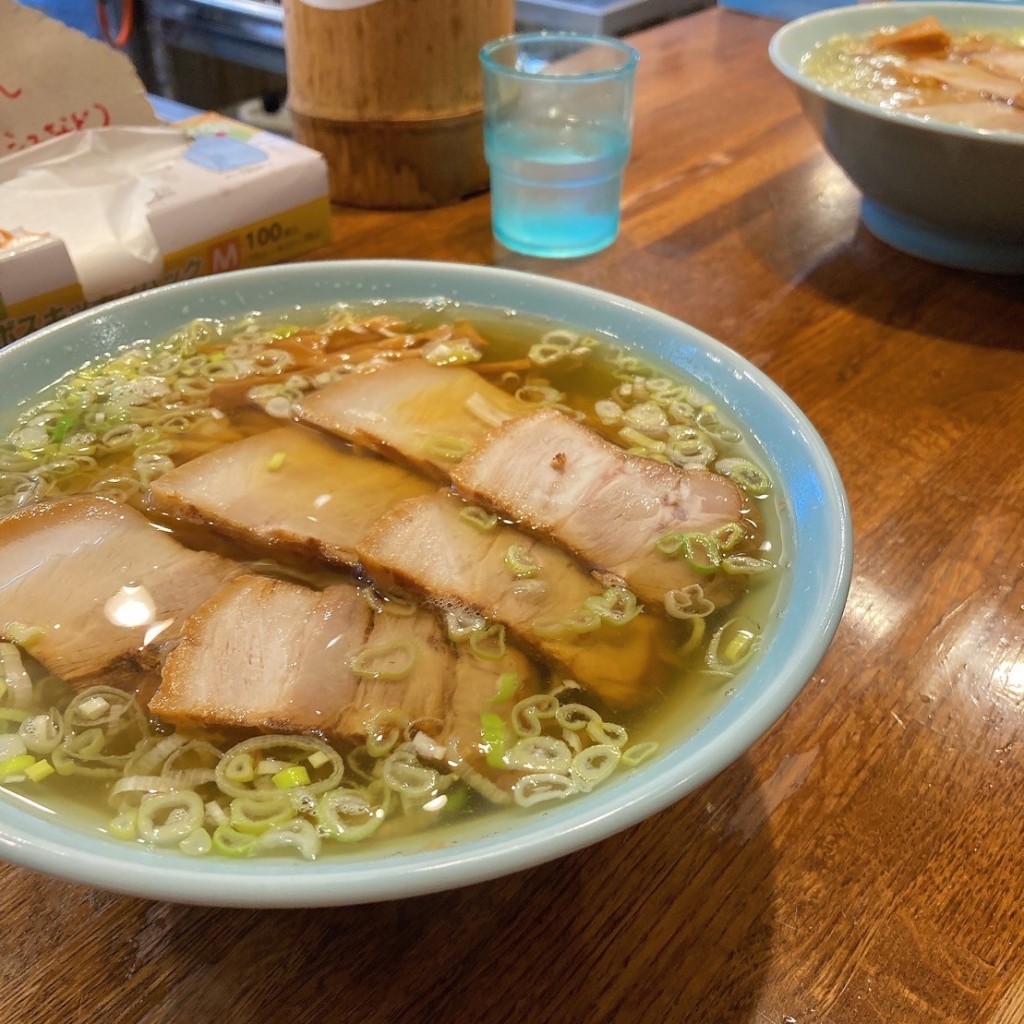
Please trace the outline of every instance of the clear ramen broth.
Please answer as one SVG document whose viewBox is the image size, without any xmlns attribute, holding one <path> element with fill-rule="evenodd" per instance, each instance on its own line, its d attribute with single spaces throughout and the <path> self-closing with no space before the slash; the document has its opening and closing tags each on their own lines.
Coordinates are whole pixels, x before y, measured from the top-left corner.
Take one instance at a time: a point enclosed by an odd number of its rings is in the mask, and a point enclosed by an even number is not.
<svg viewBox="0 0 1024 1024">
<path fill-rule="evenodd" d="M 932 16 L 904 26 L 885 28 L 867 35 L 840 35 L 825 41 L 804 57 L 800 68 L 808 76 L 847 95 L 882 108 L 933 121 L 999 132 L 1024 132 L 1024 29 L 955 31 L 948 29 Z"/>
<path fill-rule="evenodd" d="M 142 341 L 81 368 L 25 402 L 0 443 L 0 553 L 0 605 L 0 786 L 17 797 L 131 842 L 202 856 L 316 856 L 407 840 L 436 843 L 476 825 L 589 793 L 686 736 L 726 700 L 757 653 L 785 579 L 780 510 L 763 454 L 729 413 L 694 382 L 639 358 L 623 342 L 510 313 L 448 304 L 387 303 L 192 321 L 167 340 Z M 627 513 L 606 535 L 627 538 L 658 580 L 665 570 L 682 584 L 663 591 L 593 559 L 585 543 L 534 518 L 546 501 L 541 471 L 558 475 L 574 457 L 575 438 L 609 475 L 710 487 L 736 513 L 708 525 L 634 537 L 644 525 Z M 336 458 L 370 474 L 404 474 L 401 493 L 359 535 L 353 556 L 301 532 L 322 530 L 318 499 L 307 505 L 302 486 L 323 479 Z M 538 482 L 517 514 L 502 498 L 502 471 L 484 495 L 467 493 L 465 471 L 504 432 L 534 422 L 571 440 L 524 479 Z M 390 386 L 372 399 L 394 410 L 383 431 L 409 414 L 423 427 L 414 444 L 396 435 L 382 441 L 344 424 L 372 385 L 400 372 L 442 383 L 438 392 L 415 391 L 401 406 Z M 168 552 L 151 558 L 210 586 L 164 618 L 157 585 L 132 572 L 101 578 L 140 537 Z M 322 411 L 339 387 L 347 388 L 338 419 L 325 426 Z M 135 628 L 139 643 L 105 649 L 118 627 Z M 370 490 L 349 495 L 352 506 L 376 507 Z M 16 560 L 21 549 L 40 581 L 34 587 Z M 323 481 L 335 501 L 350 481 Z M 428 517 L 404 536 L 411 509 Z M 81 651 L 58 632 L 83 636 Z M 585 501 L 575 521 L 588 531 Z M 522 617 L 531 601 L 546 612 Z"/>
</svg>

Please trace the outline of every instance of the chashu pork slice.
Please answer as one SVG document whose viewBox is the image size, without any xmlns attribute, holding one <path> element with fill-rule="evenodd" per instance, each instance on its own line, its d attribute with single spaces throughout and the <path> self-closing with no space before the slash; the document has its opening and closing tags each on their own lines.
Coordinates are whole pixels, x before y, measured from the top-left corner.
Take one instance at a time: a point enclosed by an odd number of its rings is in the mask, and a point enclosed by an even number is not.
<svg viewBox="0 0 1024 1024">
<path fill-rule="evenodd" d="M 491 427 L 528 410 L 527 406 L 465 367 L 437 367 L 418 358 L 385 364 L 367 372 L 355 372 L 302 398 L 294 406 L 298 419 L 399 461 L 437 480 L 446 480 L 453 465 L 464 452 L 481 440 Z"/>
<path fill-rule="evenodd" d="M 362 648 L 370 631 L 372 612 L 354 585 L 341 584 L 322 591 L 268 577 L 248 574 L 232 580 L 205 603 L 186 623 L 179 643 L 166 660 L 160 686 L 150 702 L 150 711 L 175 724 L 213 728 L 247 728 L 270 732 L 333 731 L 340 714 L 355 698 L 359 679 L 349 666 L 354 653 Z"/>
<path fill-rule="evenodd" d="M 465 498 L 489 506 L 516 522 L 552 537 L 594 567 L 621 577 L 642 600 L 660 606 L 666 592 L 699 583 L 719 604 L 736 592 L 735 577 L 720 581 L 694 570 L 683 558 L 660 554 L 655 545 L 659 539 L 672 532 L 704 532 L 741 520 L 746 502 L 734 482 L 704 470 L 683 471 L 673 466 L 631 454 L 559 410 L 542 409 L 508 422 L 495 430 L 452 470 L 452 480 Z"/>
<path fill-rule="evenodd" d="M 402 502 L 382 518 L 358 546 L 365 569 L 386 587 L 409 587 L 442 605 L 453 604 L 474 609 L 491 621 L 503 624 L 522 644 L 537 651 L 615 707 L 638 705 L 651 697 L 666 680 L 668 664 L 662 645 L 663 623 L 642 613 L 623 625 L 600 624 L 594 631 L 579 635 L 562 625 L 584 611 L 586 599 L 600 597 L 605 589 L 569 555 L 541 539 L 500 524 L 484 531 L 459 514 L 466 506 L 457 496 L 443 492 Z M 515 579 L 510 568 L 535 562 L 538 571 L 531 579 Z"/>
<path fill-rule="evenodd" d="M 480 750 L 482 714 L 493 713 L 508 721 L 516 702 L 541 691 L 536 665 L 518 648 L 507 644 L 504 654 L 498 659 L 483 658 L 475 655 L 467 642 L 456 644 L 456 661 L 453 691 L 449 699 L 444 721 L 444 736 L 453 755 L 458 754 L 481 767 L 482 754 Z"/>
<path fill-rule="evenodd" d="M 77 496 L 41 503 L 0 518 L 0 638 L 24 643 L 27 649 L 50 673 L 72 682 L 94 676 L 156 666 L 158 657 L 153 645 L 175 638 L 186 618 L 240 569 L 233 561 L 186 548 L 135 510 L 98 496 Z"/>
<path fill-rule="evenodd" d="M 385 604 L 384 611 L 373 613 L 371 630 L 356 655 L 360 658 L 358 682 L 349 705 L 340 714 L 335 727 L 336 733 L 352 740 L 365 737 L 375 718 L 381 713 L 400 712 L 413 720 L 429 719 L 441 723 L 444 717 L 455 666 L 455 653 L 437 616 L 428 610 L 416 609 L 410 614 L 397 615 L 390 612 Z"/>
<path fill-rule="evenodd" d="M 356 586 L 344 583 L 318 591 L 295 583 L 253 574 L 231 580 L 187 621 L 179 644 L 167 659 L 160 687 L 148 705 L 154 714 L 181 726 L 293 733 L 314 731 L 333 738 L 363 741 L 379 716 L 396 713 L 418 722 L 439 740 L 457 739 L 461 750 L 479 743 L 481 711 L 492 709 L 501 674 L 514 671 L 520 684 L 505 703 L 536 688 L 531 665 L 521 653 L 510 648 L 498 661 L 477 658 L 466 644 L 452 645 L 438 616 L 428 609 L 415 609 L 406 614 L 372 610 Z"/>
<path fill-rule="evenodd" d="M 430 483 L 400 467 L 371 456 L 351 452 L 332 439 L 298 426 L 283 426 L 217 448 L 182 465 L 157 479 L 151 486 L 150 499 L 154 507 L 187 520 L 207 524 L 220 533 L 272 550 L 284 549 L 336 565 L 354 567 L 356 542 L 377 519 L 398 501 L 433 490 Z"/>
</svg>

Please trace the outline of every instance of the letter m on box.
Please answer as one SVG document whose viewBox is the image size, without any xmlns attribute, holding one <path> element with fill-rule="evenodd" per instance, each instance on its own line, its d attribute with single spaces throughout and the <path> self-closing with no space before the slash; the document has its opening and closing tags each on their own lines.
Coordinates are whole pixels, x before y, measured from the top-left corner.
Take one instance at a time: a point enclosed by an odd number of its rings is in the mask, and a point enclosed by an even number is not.
<svg viewBox="0 0 1024 1024">
<path fill-rule="evenodd" d="M 209 273 L 217 273 L 237 269 L 241 266 L 241 243 L 238 235 L 230 238 L 220 240 L 209 247 Z"/>
</svg>

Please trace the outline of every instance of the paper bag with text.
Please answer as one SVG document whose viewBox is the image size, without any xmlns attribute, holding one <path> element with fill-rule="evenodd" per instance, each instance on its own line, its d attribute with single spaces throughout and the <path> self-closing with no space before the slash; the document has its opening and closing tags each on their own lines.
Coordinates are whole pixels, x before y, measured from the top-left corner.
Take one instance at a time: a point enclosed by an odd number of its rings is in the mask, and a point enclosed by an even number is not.
<svg viewBox="0 0 1024 1024">
<path fill-rule="evenodd" d="M 0 23 L 3 27 L 4 56 L 0 68 L 0 156 L 18 152 L 43 141 L 76 131 L 113 125 L 154 125 L 158 123 L 129 58 L 110 47 L 13 0 L 0 0 Z"/>
</svg>

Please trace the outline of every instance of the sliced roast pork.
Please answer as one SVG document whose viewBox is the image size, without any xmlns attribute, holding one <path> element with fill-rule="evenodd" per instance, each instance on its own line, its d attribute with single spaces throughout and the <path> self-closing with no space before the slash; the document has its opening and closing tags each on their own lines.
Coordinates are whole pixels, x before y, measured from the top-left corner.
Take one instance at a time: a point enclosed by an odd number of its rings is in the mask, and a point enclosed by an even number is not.
<svg viewBox="0 0 1024 1024">
<path fill-rule="evenodd" d="M 741 491 L 732 481 L 704 470 L 683 471 L 673 466 L 630 454 L 558 410 L 544 409 L 510 421 L 492 433 L 452 470 L 452 480 L 466 498 L 488 505 L 515 521 L 551 536 L 593 566 L 619 576 L 643 600 L 660 606 L 666 592 L 699 582 L 710 595 L 715 581 L 691 568 L 683 558 L 662 555 L 655 546 L 659 539 L 672 532 L 704 532 L 741 519 L 745 503 Z M 718 588 L 720 599 L 732 590 L 733 581 Z"/>
<path fill-rule="evenodd" d="M 101 497 L 79 496 L 38 504 L 0 519 L 0 638 L 22 643 L 48 671 L 68 681 L 83 680 L 105 672 L 152 667 L 159 660 L 151 646 L 176 637 L 185 619 L 239 570 L 237 564 L 215 555 L 187 549 L 135 510 Z"/>
<path fill-rule="evenodd" d="M 412 719 L 433 719 L 439 724 L 443 721 L 448 693 L 452 685 L 455 653 L 437 616 L 426 610 L 416 610 L 410 615 L 396 615 L 385 610 L 374 615 L 370 632 L 354 656 L 359 670 L 358 683 L 350 703 L 339 716 L 335 729 L 341 735 L 351 738 L 365 737 L 369 725 L 380 712 L 399 710 Z"/>
<path fill-rule="evenodd" d="M 454 687 L 449 699 L 445 717 L 444 735 L 450 746 L 457 749 L 465 756 L 474 757 L 481 733 L 481 714 L 494 711 L 506 719 L 517 701 L 539 691 L 539 681 L 534 664 L 517 648 L 508 645 L 501 658 L 493 660 L 476 656 L 466 641 L 456 645 L 456 658 Z"/>
<path fill-rule="evenodd" d="M 185 624 L 180 642 L 167 659 L 159 689 L 150 703 L 150 711 L 178 725 L 298 732 L 315 729 L 331 733 L 341 711 L 354 700 L 359 679 L 349 666 L 354 653 L 362 647 L 370 630 L 372 612 L 354 585 L 337 585 L 322 592 L 290 582 L 248 574 L 231 581 L 200 608 Z"/>
<path fill-rule="evenodd" d="M 918 79 L 935 80 L 963 95 L 973 95 L 1024 104 L 1024 90 L 1020 81 L 988 70 L 984 67 L 953 60 L 946 60 L 924 57 L 919 59 L 908 61 L 900 68 L 900 75 Z"/>
<path fill-rule="evenodd" d="M 425 723 L 436 739 L 458 738 L 459 745 L 478 743 L 481 710 L 492 706 L 502 672 L 517 673 L 516 695 L 536 688 L 530 664 L 520 652 L 510 649 L 497 662 L 478 658 L 466 643 L 452 644 L 439 617 L 430 610 L 406 608 L 406 614 L 372 610 L 357 586 L 342 583 L 319 591 L 298 584 L 256 575 L 243 575 L 231 581 L 200 608 L 185 624 L 180 642 L 167 659 L 160 687 L 150 703 L 150 711 L 177 725 L 292 733 L 310 731 L 355 741 L 363 739 L 379 715 L 398 712 Z"/>
<path fill-rule="evenodd" d="M 623 624 L 611 625 L 602 617 L 595 623 L 586 601 L 602 599 L 605 589 L 569 555 L 538 538 L 499 524 L 483 530 L 462 515 L 466 505 L 454 495 L 441 492 L 401 503 L 379 521 L 358 546 L 364 567 L 386 585 L 411 587 L 436 602 L 465 606 L 506 627 L 522 642 L 563 667 L 567 673 L 614 705 L 629 706 L 650 698 L 664 680 L 667 667 L 661 645 L 662 625 L 651 615 L 639 614 Z"/>
<path fill-rule="evenodd" d="M 422 360 L 415 359 L 381 365 L 369 372 L 355 372 L 297 401 L 295 411 L 300 420 L 398 460 L 434 478 L 445 481 L 453 465 L 494 426 L 526 411 L 527 407 L 473 371 L 462 367 L 436 367 Z"/>
<path fill-rule="evenodd" d="M 375 457 L 352 453 L 330 438 L 298 426 L 285 426 L 219 447 L 176 468 L 153 482 L 150 499 L 156 508 L 188 520 L 207 523 L 220 532 L 274 550 L 288 550 L 341 566 L 354 566 L 356 542 L 385 511 L 400 500 L 433 490 L 431 484 L 406 470 Z"/>
</svg>

